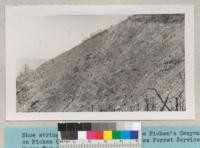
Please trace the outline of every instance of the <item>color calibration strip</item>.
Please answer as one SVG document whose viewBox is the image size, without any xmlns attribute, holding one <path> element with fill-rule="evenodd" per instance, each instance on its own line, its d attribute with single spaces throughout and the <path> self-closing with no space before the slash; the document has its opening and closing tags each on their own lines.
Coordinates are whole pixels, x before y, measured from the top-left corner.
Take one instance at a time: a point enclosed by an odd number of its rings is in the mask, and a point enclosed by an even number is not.
<svg viewBox="0 0 200 148">
<path fill-rule="evenodd" d="M 58 123 L 58 131 L 59 147 L 62 148 L 90 148 L 88 147 L 94 148 L 99 147 L 110 148 L 114 147 L 127 148 L 131 147 L 132 148 L 140 148 L 141 144 L 141 123 L 139 122 L 132 122 L 104 123 L 100 122 L 102 123 Z"/>
</svg>

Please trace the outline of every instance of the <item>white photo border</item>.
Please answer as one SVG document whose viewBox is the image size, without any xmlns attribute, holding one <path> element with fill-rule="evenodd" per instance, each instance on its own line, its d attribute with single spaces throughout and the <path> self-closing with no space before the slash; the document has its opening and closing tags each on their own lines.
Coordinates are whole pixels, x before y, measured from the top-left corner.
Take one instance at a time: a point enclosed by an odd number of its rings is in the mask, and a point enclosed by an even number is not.
<svg viewBox="0 0 200 148">
<path fill-rule="evenodd" d="M 72 120 L 183 120 L 188 120 L 195 119 L 195 100 L 194 77 L 194 13 L 194 9 L 193 5 L 98 5 L 100 6 L 94 5 L 56 5 L 52 6 L 48 5 L 34 6 L 6 6 L 6 25 L 7 23 L 7 19 L 16 15 L 28 16 L 55 15 L 108 15 L 146 14 L 172 14 L 181 13 L 185 14 L 185 85 L 186 107 L 186 111 L 172 111 L 152 112 L 138 111 L 140 112 L 133 111 L 135 112 L 58 112 L 46 113 L 42 112 L 26 113 L 16 113 L 16 73 L 15 56 L 14 51 L 9 50 L 9 46 L 7 41 L 10 39 L 6 36 L 6 120 Z M 8 30 L 6 27 L 6 33 Z"/>
</svg>

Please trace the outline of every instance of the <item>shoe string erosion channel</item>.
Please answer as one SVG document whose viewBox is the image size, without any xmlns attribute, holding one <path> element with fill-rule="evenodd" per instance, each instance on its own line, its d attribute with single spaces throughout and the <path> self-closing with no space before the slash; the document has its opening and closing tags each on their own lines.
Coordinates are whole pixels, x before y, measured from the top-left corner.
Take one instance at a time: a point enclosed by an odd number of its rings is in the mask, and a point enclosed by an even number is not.
<svg viewBox="0 0 200 148">
<path fill-rule="evenodd" d="M 59 148 L 141 148 L 141 141 L 142 137 L 141 128 L 141 123 L 139 122 L 109 122 L 105 123 L 101 122 L 95 122 L 91 123 L 87 122 L 77 123 L 73 123 L 61 122 L 63 123 L 58 123 L 58 138 Z"/>
</svg>

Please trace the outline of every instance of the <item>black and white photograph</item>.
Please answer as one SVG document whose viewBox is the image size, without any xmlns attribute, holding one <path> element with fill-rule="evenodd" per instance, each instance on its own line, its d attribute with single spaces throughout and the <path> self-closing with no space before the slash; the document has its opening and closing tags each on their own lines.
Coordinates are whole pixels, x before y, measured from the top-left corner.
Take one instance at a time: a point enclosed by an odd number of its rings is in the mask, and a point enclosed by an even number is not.
<svg viewBox="0 0 200 148">
<path fill-rule="evenodd" d="M 75 119 L 77 115 L 82 115 L 82 118 L 87 120 L 98 119 L 102 120 L 117 119 L 121 120 L 130 119 L 174 119 L 179 118 L 186 119 L 193 118 L 194 114 L 194 106 L 193 65 L 193 21 L 191 7 L 181 6 L 145 6 L 142 10 L 140 6 L 98 6 L 94 7 L 86 6 L 79 7 L 75 6 L 45 6 L 41 7 L 33 6 L 16 7 L 7 8 L 6 23 L 6 33 L 7 87 L 9 94 L 7 92 L 7 114 L 9 119 L 19 119 L 29 115 L 35 115 L 35 120 L 40 119 Z"/>
</svg>

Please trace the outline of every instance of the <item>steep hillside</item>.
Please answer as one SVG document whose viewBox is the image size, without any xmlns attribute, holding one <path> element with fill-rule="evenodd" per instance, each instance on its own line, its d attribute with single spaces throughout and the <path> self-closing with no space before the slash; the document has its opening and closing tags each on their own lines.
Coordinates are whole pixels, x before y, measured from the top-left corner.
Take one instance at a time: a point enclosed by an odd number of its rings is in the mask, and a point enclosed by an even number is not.
<svg viewBox="0 0 200 148">
<path fill-rule="evenodd" d="M 105 30 L 93 36 L 74 48 L 41 65 L 39 68 L 32 72 L 29 72 L 17 78 L 17 111 L 22 112 L 40 112 L 97 111 L 139 111 L 185 110 L 184 81 L 184 15 L 180 14 L 166 15 L 134 15 L 120 23 Z"/>
</svg>

